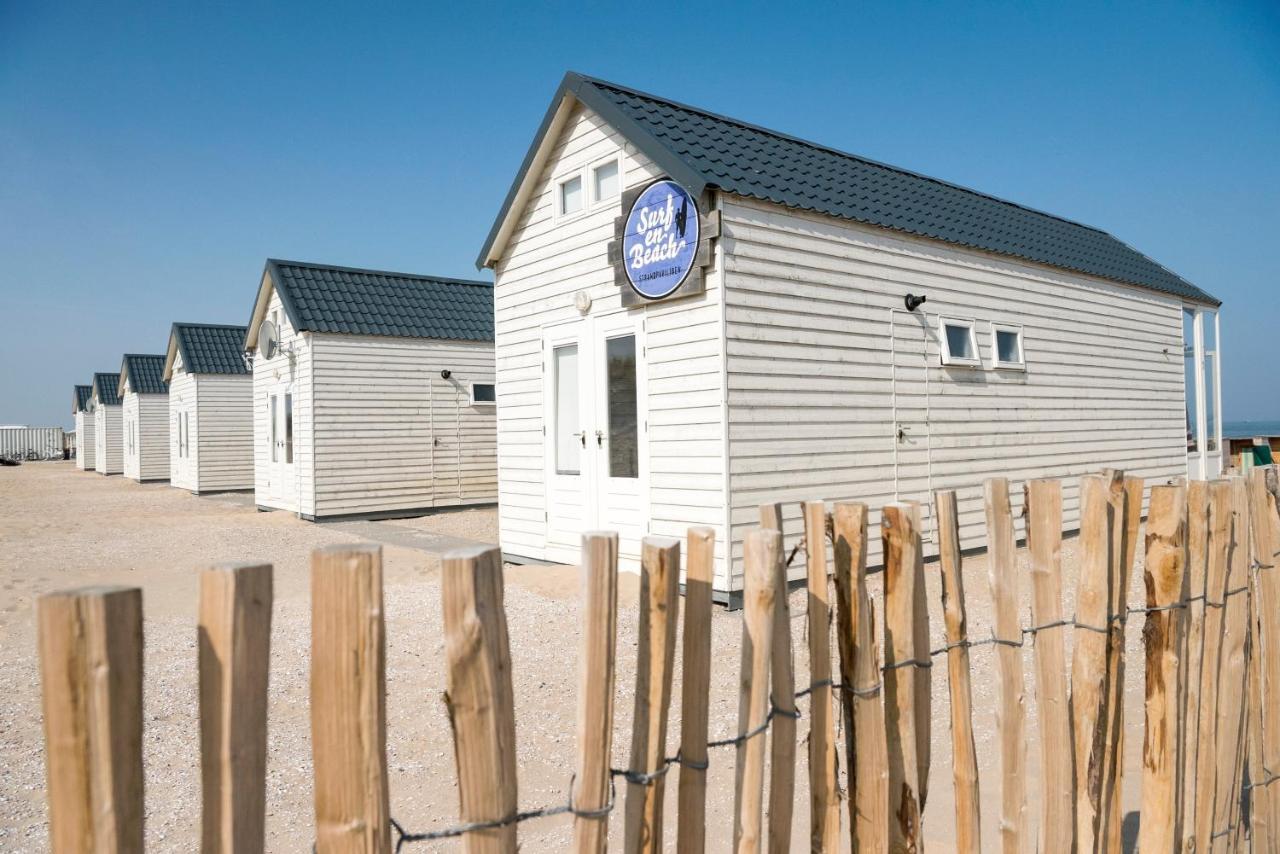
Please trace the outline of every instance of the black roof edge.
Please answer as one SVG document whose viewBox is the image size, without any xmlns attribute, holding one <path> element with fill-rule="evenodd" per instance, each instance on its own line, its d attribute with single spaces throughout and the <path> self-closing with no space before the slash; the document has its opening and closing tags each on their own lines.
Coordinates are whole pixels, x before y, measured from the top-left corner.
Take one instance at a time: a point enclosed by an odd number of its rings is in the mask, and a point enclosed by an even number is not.
<svg viewBox="0 0 1280 854">
<path fill-rule="evenodd" d="M 314 262 L 309 262 L 272 258 L 268 258 L 268 265 L 279 265 L 305 267 L 313 269 L 339 271 L 343 272 L 387 276 L 412 279 L 417 279 L 448 284 L 454 284 L 487 287 L 492 288 L 493 282 L 481 279 L 465 279 L 427 274 L 354 267 L 349 266 Z"/>
<path fill-rule="evenodd" d="M 239 324 L 222 324 L 176 321 L 171 325 L 171 336 L 177 343 L 178 352 L 185 364 L 190 364 L 190 359 L 182 336 L 178 334 L 179 328 L 196 328 L 245 330 L 246 337 L 248 332 L 248 326 Z M 242 353 L 243 351 L 243 340 L 242 342 Z M 167 359 L 167 352 L 165 358 Z"/>
</svg>

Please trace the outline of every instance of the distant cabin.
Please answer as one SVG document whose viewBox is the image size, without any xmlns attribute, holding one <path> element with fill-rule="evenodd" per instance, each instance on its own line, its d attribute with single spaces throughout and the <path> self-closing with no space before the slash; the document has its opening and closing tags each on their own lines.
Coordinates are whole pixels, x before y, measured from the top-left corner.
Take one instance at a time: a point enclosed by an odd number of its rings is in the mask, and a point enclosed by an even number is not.
<svg viewBox="0 0 1280 854">
<path fill-rule="evenodd" d="M 119 373 L 95 373 L 91 385 L 90 410 L 93 417 L 94 471 L 104 475 L 121 474 L 123 469 L 122 419 L 121 404 L 118 392 Z"/>
<path fill-rule="evenodd" d="M 933 491 L 957 489 L 964 547 L 983 544 L 982 480 L 1007 475 L 1020 511 L 1022 483 L 1031 478 L 1065 478 L 1065 524 L 1076 527 L 1078 476 L 1112 466 L 1155 482 L 1217 476 L 1222 468 L 1217 299 L 1104 231 L 915 173 L 619 85 L 570 73 L 556 92 L 476 262 L 495 273 L 501 546 L 512 557 L 576 563 L 583 530 L 618 530 L 623 567 L 636 568 L 643 535 L 683 537 L 691 524 L 716 531 L 716 592 L 721 599 L 741 594 L 741 548 L 763 502 L 782 502 L 787 550 L 800 543 L 802 500 L 856 500 L 869 504 L 873 526 L 888 501 L 921 501 L 927 549 L 934 552 Z"/>
<path fill-rule="evenodd" d="M 164 355 L 142 354 L 126 354 L 123 358 L 119 383 L 119 392 L 122 403 L 123 455 L 123 472 L 125 476 L 138 482 L 167 480 L 169 476 L 169 442 L 168 385 L 163 376 L 165 359 Z"/>
<path fill-rule="evenodd" d="M 169 477 L 171 485 L 197 493 L 254 489 L 253 442 L 253 379 L 241 349 L 248 330 L 245 326 L 186 323 L 173 323 L 162 376 L 169 383 Z"/>
<path fill-rule="evenodd" d="M 93 386 L 89 385 L 73 385 L 73 413 L 75 426 L 76 446 L 76 467 L 80 470 L 93 470 L 95 466 L 94 440 L 95 436 L 94 425 L 94 414 L 90 408 Z"/>
<path fill-rule="evenodd" d="M 255 500 L 259 508 L 288 510 L 308 519 L 413 515 L 440 508 L 497 501 L 492 287 L 487 282 L 271 260 L 266 262 L 243 348 L 252 355 L 254 432 Z"/>
</svg>

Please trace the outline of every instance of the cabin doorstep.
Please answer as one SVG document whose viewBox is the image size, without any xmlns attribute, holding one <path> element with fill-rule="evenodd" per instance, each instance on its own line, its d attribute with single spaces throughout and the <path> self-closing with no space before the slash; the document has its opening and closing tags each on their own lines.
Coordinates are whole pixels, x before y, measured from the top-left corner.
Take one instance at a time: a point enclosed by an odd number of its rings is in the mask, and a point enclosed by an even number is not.
<svg viewBox="0 0 1280 854">
<path fill-rule="evenodd" d="M 123 470 L 122 420 L 120 399 L 118 393 L 119 373 L 95 373 L 92 381 L 89 409 L 93 416 L 94 471 L 104 475 L 122 474 Z"/>
<path fill-rule="evenodd" d="M 260 509 L 283 509 L 307 519 L 414 516 L 436 509 L 493 503 L 497 497 L 492 285 L 485 282 L 274 260 L 267 261 L 243 346 L 252 358 L 255 501 Z"/>
<path fill-rule="evenodd" d="M 123 358 L 119 383 L 123 437 L 123 472 L 126 477 L 139 482 L 169 480 L 169 440 L 168 385 L 163 376 L 165 356 L 152 354 L 126 354 Z"/>
<path fill-rule="evenodd" d="M 94 415 L 90 408 L 93 385 L 77 385 L 73 385 L 73 413 L 75 426 L 76 468 L 80 470 L 93 470 L 95 466 L 94 444 L 95 446 Z"/>
<path fill-rule="evenodd" d="M 783 501 L 787 547 L 800 542 L 802 500 L 856 500 L 869 504 L 875 524 L 880 506 L 901 499 L 929 503 L 934 489 L 958 489 L 964 546 L 978 546 L 983 536 L 982 480 L 992 476 L 1065 478 L 1067 526 L 1077 525 L 1077 477 L 1112 466 L 1152 481 L 1216 475 L 1221 466 L 1217 299 L 1105 232 L 986 195 L 572 72 L 557 92 L 476 263 L 495 271 L 500 543 L 510 558 L 576 563 L 584 530 L 619 530 L 623 567 L 636 568 L 642 535 L 684 536 L 689 525 L 711 526 L 717 533 L 715 591 L 730 602 L 741 591 L 741 546 L 762 502 Z M 925 536 L 937 535 L 926 508 Z"/>
<path fill-rule="evenodd" d="M 169 385 L 169 478 L 171 485 L 197 494 L 254 489 L 253 380 L 241 347 L 249 330 L 244 326 L 189 323 L 172 324 L 162 377 Z"/>
</svg>

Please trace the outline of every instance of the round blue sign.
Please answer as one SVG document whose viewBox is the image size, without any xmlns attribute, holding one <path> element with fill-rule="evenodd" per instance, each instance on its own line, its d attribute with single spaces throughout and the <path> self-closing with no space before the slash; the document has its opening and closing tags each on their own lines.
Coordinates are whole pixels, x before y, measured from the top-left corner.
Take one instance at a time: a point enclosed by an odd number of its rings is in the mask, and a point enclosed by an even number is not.
<svg viewBox="0 0 1280 854">
<path fill-rule="evenodd" d="M 662 299 L 678 289 L 693 268 L 699 240 L 700 224 L 696 201 L 683 187 L 671 180 L 661 179 L 648 186 L 634 202 L 628 214 L 623 242 L 623 263 L 628 281 L 637 293 L 648 299 Z"/>
</svg>

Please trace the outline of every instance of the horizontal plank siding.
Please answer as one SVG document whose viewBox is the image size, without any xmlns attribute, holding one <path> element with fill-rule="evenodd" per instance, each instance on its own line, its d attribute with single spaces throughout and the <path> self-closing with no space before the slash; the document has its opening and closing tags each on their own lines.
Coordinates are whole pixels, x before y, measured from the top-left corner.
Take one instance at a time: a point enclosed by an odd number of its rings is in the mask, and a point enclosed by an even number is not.
<svg viewBox="0 0 1280 854">
<path fill-rule="evenodd" d="M 621 187 L 640 187 L 661 174 L 655 165 L 630 147 L 619 133 L 591 111 L 579 105 L 571 110 L 496 268 L 495 297 L 498 402 L 497 411 L 498 477 L 500 539 L 505 552 L 529 558 L 548 558 L 548 455 L 544 409 L 550 372 L 544 361 L 544 338 L 547 328 L 581 319 L 573 297 L 580 292 L 591 298 L 590 317 L 602 317 L 623 308 L 606 249 L 622 211 L 619 197 L 591 204 L 580 214 L 562 218 L 553 211 L 557 180 L 615 156 L 621 158 Z M 631 526 L 640 532 L 683 538 L 689 524 L 706 524 L 716 528 L 717 587 L 724 588 L 726 547 L 721 302 L 718 270 L 711 269 L 705 294 L 668 303 L 650 304 L 630 310 L 643 313 L 642 411 L 648 414 L 639 439 L 650 466 L 641 481 L 643 517 Z M 636 570 L 635 549 L 623 541 L 621 567 Z"/>
<path fill-rule="evenodd" d="M 195 388 L 195 414 L 189 417 L 189 449 L 198 474 L 193 491 L 197 493 L 252 489 L 254 485 L 253 444 L 253 379 L 246 375 L 199 374 L 194 376 Z"/>
<path fill-rule="evenodd" d="M 169 479 L 169 423 L 167 394 L 139 394 L 127 389 L 122 404 L 123 430 L 123 472 L 125 476 L 136 481 L 161 481 Z"/>
<path fill-rule="evenodd" d="M 196 377 L 182 369 L 180 355 L 175 361 L 174 370 L 170 380 L 169 411 L 170 486 L 198 493 L 198 445 L 194 440 L 197 429 L 194 423 L 196 419 Z M 181 425 L 184 412 L 187 416 L 190 436 L 185 448 L 182 442 Z M 251 422 L 249 428 L 251 434 Z"/>
<path fill-rule="evenodd" d="M 95 416 L 94 424 L 95 434 L 95 470 L 99 473 L 109 475 L 123 473 L 122 415 L 121 404 L 113 405 L 97 405 L 94 412 Z"/>
<path fill-rule="evenodd" d="M 95 470 L 96 435 L 94 424 L 94 413 L 82 410 L 75 413 L 76 448 L 76 469 L 90 471 Z"/>
<path fill-rule="evenodd" d="M 278 293 L 272 291 L 264 316 L 276 322 L 280 335 L 280 348 L 273 358 L 267 360 L 259 349 L 254 351 L 252 405 L 253 441 L 253 486 L 256 505 L 312 516 L 315 511 L 313 475 L 311 400 L 311 368 L 310 335 L 295 331 L 282 306 Z M 273 483 L 277 470 L 272 462 L 269 395 L 285 393 L 293 395 L 294 427 L 294 451 L 292 475 L 287 482 Z"/>
<path fill-rule="evenodd" d="M 1160 294 L 733 197 L 724 201 L 722 248 L 725 257 L 732 554 L 740 562 L 743 539 L 761 501 L 784 501 L 787 534 L 800 535 L 799 499 L 859 500 L 875 508 L 891 500 L 929 501 L 933 489 L 957 489 L 963 547 L 980 545 L 984 528 L 981 483 L 988 476 L 1068 478 L 1064 492 L 1064 523 L 1073 528 L 1079 516 L 1075 477 L 1110 465 L 1153 480 L 1186 475 L 1186 460 L 1180 301 Z M 975 321 L 982 368 L 942 367 L 938 339 L 938 315 Z M 1026 371 L 993 369 L 993 322 L 1022 326 Z M 929 297 L 921 309 L 906 313 L 902 298 L 909 292 Z M 933 540 L 934 524 L 926 512 L 924 536 Z"/>
</svg>

